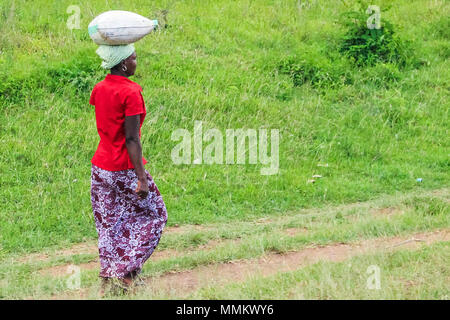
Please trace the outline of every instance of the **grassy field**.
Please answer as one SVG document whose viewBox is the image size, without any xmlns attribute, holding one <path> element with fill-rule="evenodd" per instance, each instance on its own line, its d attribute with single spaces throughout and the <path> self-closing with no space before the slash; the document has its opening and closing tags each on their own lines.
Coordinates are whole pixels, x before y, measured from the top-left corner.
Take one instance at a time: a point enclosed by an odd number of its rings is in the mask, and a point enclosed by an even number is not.
<svg viewBox="0 0 450 320">
<path fill-rule="evenodd" d="M 0 4 L 0 253 L 2 274 L 0 298 L 17 298 L 49 296 L 65 291 L 64 280 L 40 275 L 38 270 L 69 263 L 84 264 L 95 258 L 95 252 L 18 265 L 18 257 L 32 253 L 52 252 L 82 242 L 96 241 L 96 233 L 90 201 L 90 162 L 98 143 L 93 108 L 88 101 L 93 85 L 106 76 L 87 32 L 87 24 L 101 12 L 114 9 L 129 10 L 162 22 L 162 10 L 168 10 L 167 26 L 136 43 L 138 62 L 136 75 L 130 79 L 142 85 L 148 115 L 142 129 L 143 152 L 149 162 L 146 166 L 160 189 L 169 213 L 168 226 L 216 226 L 182 233 L 168 233 L 161 242 L 161 251 L 206 245 L 212 241 L 224 242 L 214 252 L 198 251 L 189 256 L 165 259 L 146 265 L 146 276 L 238 259 L 251 259 L 273 251 L 298 250 L 309 243 L 321 244 L 449 228 L 448 200 L 430 195 L 431 191 L 448 187 L 449 175 L 449 26 L 450 4 L 445 0 L 374 1 L 381 9 L 381 22 L 388 21 L 393 24 L 397 41 L 406 47 L 400 60 L 365 64 L 355 63 L 340 50 L 347 31 L 341 17 L 344 12 L 360 9 L 357 1 L 249 1 L 81 1 L 3 0 Z M 193 297 L 226 297 L 229 291 L 240 297 L 266 298 L 272 295 L 281 298 L 343 298 L 347 297 L 442 298 L 447 294 L 439 283 L 448 284 L 448 244 L 440 243 L 412 252 L 399 252 L 385 257 L 382 253 L 352 258 L 357 265 L 368 259 L 396 276 L 424 274 L 426 282 L 436 275 L 430 285 L 413 293 L 387 286 L 379 296 L 366 296 L 358 286 L 342 290 L 334 288 L 300 290 L 285 283 L 318 280 L 326 272 L 339 275 L 346 264 L 326 263 L 271 278 L 268 283 L 262 278 L 224 289 L 208 288 L 193 293 Z M 223 165 L 175 165 L 170 155 L 177 142 L 171 140 L 171 133 L 180 128 L 193 132 L 194 121 L 202 121 L 204 129 L 278 129 L 280 134 L 278 175 L 260 175 L 261 164 Z M 366 217 L 363 210 L 354 211 L 362 220 L 357 225 L 346 221 L 345 215 L 335 212 L 313 224 L 307 236 L 286 236 L 281 230 L 310 225 L 299 213 L 303 209 L 323 211 L 352 203 L 392 198 L 396 205 L 407 206 L 409 213 L 387 220 Z M 80 29 L 68 30 L 66 23 L 71 14 L 66 11 L 71 4 L 80 7 Z M 97 269 L 83 272 L 83 285 L 86 290 L 95 289 Z M 357 272 L 341 278 L 346 281 L 365 271 L 366 263 Z M 159 293 L 142 292 L 135 297 L 158 297 Z M 404 204 L 395 200 L 412 194 L 417 195 Z M 278 223 L 257 225 L 258 219 L 272 219 Z M 314 175 L 322 175 L 315 183 L 307 183 Z M 430 272 L 441 267 L 443 276 Z M 427 210 L 436 214 L 419 215 Z M 237 245 L 233 240 L 246 238 Z M 423 264 L 430 259 L 435 264 Z"/>
<path fill-rule="evenodd" d="M 401 194 L 358 204 L 290 212 L 285 214 L 247 222 L 205 224 L 201 226 L 191 225 L 167 230 L 157 251 L 144 267 L 142 276 L 148 286 L 141 288 L 131 296 L 116 296 L 112 298 L 137 299 L 270 299 L 303 298 L 340 299 L 356 298 L 415 299 L 447 299 L 449 285 L 448 246 L 450 236 L 449 193 L 447 188 L 436 192 Z M 3 259 L 0 265 L 1 283 L 0 297 L 11 299 L 36 298 L 74 299 L 85 298 L 98 298 L 98 255 L 94 242 L 79 249 L 71 248 L 65 251 L 48 249 L 37 255 L 16 255 Z M 303 266 L 304 259 L 298 260 L 299 270 L 283 273 L 281 261 L 269 277 L 260 276 L 255 270 L 265 267 L 266 260 L 273 256 L 283 259 L 284 255 L 314 248 L 320 250 L 329 247 L 332 255 L 325 255 L 319 263 Z M 446 231 L 448 241 L 434 242 L 411 251 L 404 248 L 403 238 L 410 239 L 415 235 L 420 240 L 424 237 L 424 233 Z M 366 268 L 376 264 L 382 271 L 382 290 L 366 290 Z M 340 256 L 339 249 L 342 244 L 352 245 L 356 248 L 367 248 L 367 252 L 357 254 L 334 261 L 333 256 Z M 67 284 L 71 266 L 79 266 L 81 279 L 80 289 L 71 291 Z M 244 281 L 229 281 L 227 274 L 241 275 L 248 266 L 252 271 L 252 276 Z M 386 242 L 379 249 L 369 244 L 380 239 Z M 189 286 L 176 283 L 189 281 Z M 397 247 L 393 252 L 386 247 Z M 353 265 L 353 269 L 348 271 L 348 265 Z M 413 284 L 404 289 L 405 283 Z M 297 289 L 299 282 L 305 285 Z M 218 280 L 227 282 L 219 285 Z M 384 240 L 395 238 L 388 243 Z M 187 290 L 194 285 L 194 290 Z"/>
</svg>

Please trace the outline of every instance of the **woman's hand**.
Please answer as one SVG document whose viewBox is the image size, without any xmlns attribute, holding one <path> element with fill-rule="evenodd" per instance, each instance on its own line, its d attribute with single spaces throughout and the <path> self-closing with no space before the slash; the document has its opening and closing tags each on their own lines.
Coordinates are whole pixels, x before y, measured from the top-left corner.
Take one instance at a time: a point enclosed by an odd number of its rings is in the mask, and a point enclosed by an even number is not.
<svg viewBox="0 0 450 320">
<path fill-rule="evenodd" d="M 146 181 L 140 180 L 138 180 L 138 182 L 137 187 L 135 191 L 138 195 L 140 199 L 145 199 L 148 195 L 149 191 L 147 179 L 144 180 Z"/>
</svg>

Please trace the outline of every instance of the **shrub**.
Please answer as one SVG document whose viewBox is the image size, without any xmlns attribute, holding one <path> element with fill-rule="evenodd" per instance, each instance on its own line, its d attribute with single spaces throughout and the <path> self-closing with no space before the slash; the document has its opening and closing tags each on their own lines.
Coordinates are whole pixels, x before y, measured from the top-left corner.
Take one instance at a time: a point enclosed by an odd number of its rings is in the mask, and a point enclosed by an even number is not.
<svg viewBox="0 0 450 320">
<path fill-rule="evenodd" d="M 345 27 L 346 31 L 345 35 L 341 38 L 340 52 L 349 57 L 359 66 L 368 65 L 373 65 L 380 61 L 383 62 L 395 63 L 401 66 L 404 66 L 409 63 L 412 56 L 412 51 L 409 43 L 401 39 L 396 35 L 394 25 L 384 18 L 382 19 L 380 28 L 376 29 L 370 29 L 367 25 L 367 21 L 369 17 L 363 8 L 363 3 L 359 1 L 361 9 L 357 11 L 352 11 L 344 13 L 341 17 L 340 23 Z"/>
</svg>

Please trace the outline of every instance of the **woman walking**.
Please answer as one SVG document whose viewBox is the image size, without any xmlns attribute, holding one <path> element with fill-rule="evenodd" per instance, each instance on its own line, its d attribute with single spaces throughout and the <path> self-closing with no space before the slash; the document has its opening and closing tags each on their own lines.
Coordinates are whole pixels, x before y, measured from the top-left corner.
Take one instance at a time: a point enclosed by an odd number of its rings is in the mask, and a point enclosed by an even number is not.
<svg viewBox="0 0 450 320">
<path fill-rule="evenodd" d="M 141 127 L 146 115 L 146 110 L 140 86 L 127 78 L 134 74 L 136 69 L 136 53 L 132 44 L 115 46 L 101 45 L 96 52 L 103 60 L 102 67 L 110 70 L 110 74 L 94 86 L 89 103 L 95 106 L 96 123 L 100 141 L 92 160 L 91 177 L 91 202 L 99 239 L 98 244 L 101 268 L 100 275 L 103 280 L 102 293 L 110 279 L 119 279 L 125 292 L 140 272 L 144 263 L 150 256 L 158 244 L 164 227 L 167 221 L 167 212 L 164 202 L 152 177 L 144 167 L 147 162 L 142 155 L 141 136 Z"/>
</svg>

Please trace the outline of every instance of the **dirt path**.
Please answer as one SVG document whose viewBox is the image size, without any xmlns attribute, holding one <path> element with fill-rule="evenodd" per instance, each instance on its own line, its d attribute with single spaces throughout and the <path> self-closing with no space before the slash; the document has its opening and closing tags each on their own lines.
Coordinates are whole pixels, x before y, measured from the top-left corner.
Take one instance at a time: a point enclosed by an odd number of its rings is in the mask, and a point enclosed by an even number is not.
<svg viewBox="0 0 450 320">
<path fill-rule="evenodd" d="M 378 238 L 351 243 L 337 243 L 324 246 L 316 246 L 283 254 L 269 253 L 258 259 L 233 261 L 228 263 L 224 263 L 201 266 L 188 271 L 164 274 L 160 276 L 145 279 L 146 286 L 140 290 L 153 295 L 165 294 L 170 295 L 174 293 L 177 297 L 183 297 L 205 286 L 218 286 L 233 282 L 244 281 L 250 277 L 274 275 L 278 272 L 294 271 L 302 267 L 316 263 L 320 261 L 339 262 L 355 256 L 367 253 L 373 254 L 383 252 L 389 252 L 401 249 L 414 249 L 440 241 L 450 241 L 450 229 L 446 229 L 429 232 L 416 233 L 400 237 Z M 66 292 L 52 297 L 54 299 L 78 299 L 87 297 L 88 288 L 70 293 Z"/>
<path fill-rule="evenodd" d="M 213 249 L 218 245 L 230 244 L 237 244 L 242 240 L 238 239 L 216 240 L 209 240 L 206 244 L 200 246 L 183 250 L 165 249 L 162 250 L 157 247 L 151 257 L 151 261 L 157 261 L 169 258 L 172 258 L 184 255 L 187 253 L 195 253 L 201 251 L 207 251 Z M 76 254 L 96 254 L 98 250 L 96 242 L 94 243 L 84 243 L 76 245 L 71 248 L 58 252 L 57 256 L 68 256 Z M 67 276 L 68 267 L 73 265 L 69 263 L 39 270 L 41 275 L 49 275 L 57 277 L 63 276 Z M 383 208 L 371 209 L 370 214 L 377 216 L 390 216 L 403 213 L 404 212 L 396 208 L 389 207 L 387 208 Z M 166 234 L 189 232 L 185 230 L 202 230 L 197 226 L 187 226 L 183 227 L 170 227 L 163 232 Z M 77 266 L 84 270 L 91 270 L 99 268 L 99 260 L 98 257 L 87 263 L 78 264 Z M 304 227 L 299 228 L 286 228 L 281 231 L 289 236 L 295 236 L 300 233 L 307 233 L 308 229 Z M 52 257 L 46 255 L 42 256 L 38 256 L 36 257 L 32 256 L 27 258 L 29 260 L 39 258 L 42 260 L 49 259 Z M 267 224 L 274 221 L 264 218 L 257 221 L 258 224 Z M 355 221 L 358 220 L 358 216 L 352 216 L 348 218 Z M 205 227 L 201 229 L 206 229 Z"/>
<path fill-rule="evenodd" d="M 402 237 L 378 238 L 349 243 L 335 243 L 325 246 L 315 246 L 282 254 L 271 252 L 259 258 L 203 265 L 187 271 L 165 273 L 160 276 L 150 277 L 144 280 L 147 284 L 142 290 L 152 296 L 165 295 L 181 297 L 186 295 L 205 286 L 211 286 L 222 285 L 229 282 L 239 282 L 253 276 L 268 276 L 276 273 L 295 270 L 322 260 L 333 262 L 338 262 L 368 252 L 372 253 L 407 248 L 416 248 L 423 244 L 430 244 L 436 241 L 450 241 L 450 230 L 446 229 L 438 231 L 418 233 Z M 309 233 L 308 229 L 304 226 L 292 227 L 289 221 L 294 222 L 300 217 L 307 220 L 313 217 L 329 219 L 330 215 L 345 214 L 345 219 L 352 222 L 357 221 L 368 214 L 373 217 L 388 218 L 404 214 L 404 199 L 417 195 L 410 193 L 397 198 L 391 196 L 372 201 L 301 210 L 280 216 L 262 217 L 253 221 L 242 221 L 239 228 L 247 231 L 248 226 L 266 224 L 278 225 L 277 230 L 289 236 L 295 236 L 299 233 Z M 215 249 L 216 245 L 239 245 L 241 240 L 239 235 L 232 239 L 220 239 L 219 230 L 225 226 L 221 224 L 211 224 L 209 225 L 188 225 L 168 227 L 164 230 L 165 235 L 188 240 L 199 233 L 206 232 L 213 235 L 207 243 L 198 246 L 192 241 L 192 246 L 178 250 L 158 247 L 151 257 L 152 261 L 164 260 L 175 257 L 188 255 Z M 78 265 L 83 271 L 99 269 L 97 241 L 93 240 L 77 244 L 67 249 L 26 255 L 14 258 L 14 263 L 50 262 L 52 259 L 83 254 L 92 255 L 92 260 Z M 73 264 L 66 264 L 48 267 L 39 270 L 40 275 L 58 277 L 68 276 L 68 267 Z M 71 299 L 88 298 L 88 292 L 96 289 L 91 287 L 77 291 L 68 291 L 55 295 L 54 299 Z M 436 196 L 448 203 L 449 190 L 445 188 L 425 192 L 420 195 L 424 196 Z"/>
<path fill-rule="evenodd" d="M 376 205 L 377 200 L 374 201 L 360 202 L 328 207 L 320 209 L 315 208 L 300 210 L 293 214 L 287 215 L 287 217 L 293 217 L 296 215 L 300 215 L 304 217 L 308 215 L 315 215 L 320 216 L 320 212 L 325 215 L 332 211 L 338 212 L 361 208 L 369 208 L 372 215 L 392 215 L 402 213 L 397 207 L 387 207 Z M 36 253 L 29 254 L 12 259 L 19 263 L 31 263 L 35 261 L 45 262 L 53 258 L 70 256 L 80 254 L 97 254 L 98 250 L 96 240 L 90 240 L 82 243 L 76 244 L 69 248 L 52 252 Z M 221 227 L 214 225 L 187 225 L 166 227 L 164 231 L 164 235 L 177 234 L 184 234 L 192 231 L 197 232 L 213 230 Z M 443 200 L 449 202 L 448 197 L 450 193 L 448 188 L 442 188 L 425 192 L 421 195 L 436 196 Z M 280 217 L 274 217 L 273 216 L 260 218 L 253 222 L 259 224 L 268 224 L 281 219 Z M 158 247 L 153 256 L 157 259 L 165 255 Z M 299 230 L 295 228 L 287 228 L 285 233 L 292 235 Z M 166 249 L 164 251 L 171 255 L 175 254 L 176 250 Z M 347 218 L 356 220 L 359 218 L 357 214 L 352 217 L 350 216 Z M 218 240 L 210 240 L 212 246 Z M 88 266 L 96 261 L 86 264 L 82 264 Z M 209 243 L 202 247 L 209 247 Z M 396 196 L 390 196 L 392 199 Z"/>
<path fill-rule="evenodd" d="M 284 254 L 268 254 L 258 259 L 237 261 L 229 263 L 198 267 L 193 270 L 163 275 L 159 277 L 147 279 L 150 288 L 161 288 L 168 293 L 176 292 L 178 296 L 183 296 L 207 285 L 217 286 L 230 282 L 242 281 L 253 276 L 268 276 L 280 272 L 292 271 L 319 261 L 339 262 L 360 254 L 371 253 L 409 248 L 417 248 L 422 245 L 429 245 L 438 241 L 450 241 L 450 229 L 431 232 L 414 234 L 403 237 L 379 238 L 348 244 L 334 244 L 326 246 L 309 248 Z"/>
</svg>

